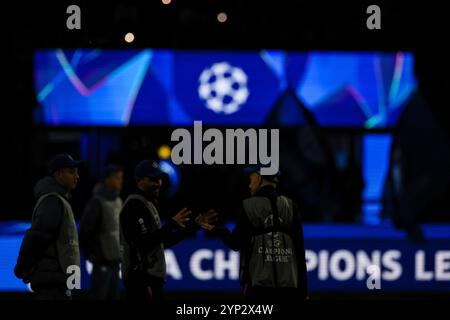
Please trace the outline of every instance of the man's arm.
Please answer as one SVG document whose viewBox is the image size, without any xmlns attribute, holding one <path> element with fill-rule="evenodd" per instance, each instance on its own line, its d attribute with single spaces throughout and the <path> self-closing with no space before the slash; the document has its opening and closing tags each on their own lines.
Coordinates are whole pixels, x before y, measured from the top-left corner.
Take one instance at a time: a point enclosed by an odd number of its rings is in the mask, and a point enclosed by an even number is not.
<svg viewBox="0 0 450 320">
<path fill-rule="evenodd" d="M 39 260 L 43 255 L 44 252 L 48 247 L 57 237 L 62 216 L 63 206 L 61 200 L 53 196 L 50 196 L 43 200 L 36 211 L 33 219 L 31 228 L 27 230 L 21 245 L 16 265 L 14 270 L 16 277 L 23 278 L 30 274 Z"/>
<path fill-rule="evenodd" d="M 165 248 L 169 248 L 177 244 L 183 240 L 189 237 L 194 237 L 196 233 L 199 229 L 200 227 L 196 222 L 192 221 L 190 223 L 186 225 L 186 227 L 178 231 L 169 233 L 167 237 L 164 241 L 163 243 Z"/>
<path fill-rule="evenodd" d="M 215 227 L 209 232 L 216 236 L 223 241 L 224 244 L 229 248 L 235 251 L 239 251 L 249 242 L 250 236 L 250 223 L 247 218 L 245 214 L 244 209 L 241 207 L 238 211 L 238 218 L 236 224 L 234 228 L 231 232 L 224 226 L 220 227 Z"/>
<path fill-rule="evenodd" d="M 127 242 L 134 245 L 141 250 L 147 251 L 152 249 L 159 244 L 165 242 L 173 230 L 177 228 L 177 224 L 174 220 L 170 219 L 167 222 L 162 228 L 155 230 L 151 230 L 148 220 L 148 210 L 139 200 L 131 200 L 126 205 L 122 211 L 120 219 L 124 236 Z"/>
<path fill-rule="evenodd" d="M 167 248 L 171 247 L 183 240 L 189 237 L 194 237 L 196 233 L 200 228 L 201 224 L 206 224 L 210 226 L 218 220 L 218 213 L 211 209 L 201 214 L 198 214 L 195 220 L 189 222 L 185 224 L 185 228 L 184 228 L 177 232 L 173 232 L 169 234 L 168 238 L 164 241 L 164 247 Z"/>
<path fill-rule="evenodd" d="M 92 255 L 93 241 L 95 236 L 99 231 L 101 220 L 102 213 L 101 210 L 101 205 L 98 199 L 92 198 L 88 203 L 83 213 L 82 218 L 80 224 L 80 247 L 85 253 L 88 258 Z"/>
</svg>

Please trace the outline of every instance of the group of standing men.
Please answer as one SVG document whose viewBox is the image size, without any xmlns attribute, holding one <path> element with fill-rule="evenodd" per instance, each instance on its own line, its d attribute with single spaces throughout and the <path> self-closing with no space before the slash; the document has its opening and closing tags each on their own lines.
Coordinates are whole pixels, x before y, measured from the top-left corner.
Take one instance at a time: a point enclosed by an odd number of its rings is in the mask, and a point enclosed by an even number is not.
<svg viewBox="0 0 450 320">
<path fill-rule="evenodd" d="M 68 268 L 80 265 L 80 248 L 93 266 L 91 277 L 91 298 L 100 300 L 120 298 L 119 284 L 121 271 L 127 298 L 131 300 L 160 301 L 163 297 L 163 287 L 166 280 L 166 266 L 164 250 L 195 234 L 200 229 L 223 240 L 228 247 L 241 253 L 240 278 L 246 298 L 258 300 L 273 300 L 297 297 L 303 301 L 307 296 L 306 268 L 302 228 L 299 212 L 292 200 L 278 193 L 277 186 L 279 175 L 265 176 L 261 174 L 260 165 L 247 168 L 250 179 L 251 197 L 243 201 L 236 226 L 231 233 L 227 228 L 214 225 L 219 217 L 213 209 L 191 218 L 192 212 L 185 207 L 163 224 L 158 211 L 163 172 L 154 160 L 143 160 L 134 168 L 135 189 L 123 203 L 120 196 L 124 178 L 123 168 L 115 165 L 106 166 L 101 181 L 95 186 L 93 195 L 85 207 L 78 232 L 70 203 L 71 191 L 76 188 L 79 178 L 78 169 L 83 162 L 74 160 L 69 154 L 59 154 L 48 162 L 48 175 L 37 182 L 34 191 L 36 202 L 32 216 L 32 224 L 25 234 L 14 271 L 15 275 L 30 285 L 38 300 L 70 300 L 73 292 L 67 287 Z"/>
</svg>

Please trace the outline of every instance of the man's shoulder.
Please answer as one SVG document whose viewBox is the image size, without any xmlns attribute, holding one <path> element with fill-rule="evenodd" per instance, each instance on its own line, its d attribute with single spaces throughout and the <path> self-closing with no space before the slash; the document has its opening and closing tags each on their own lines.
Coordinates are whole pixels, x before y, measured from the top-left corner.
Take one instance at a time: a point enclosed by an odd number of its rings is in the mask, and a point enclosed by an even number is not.
<svg viewBox="0 0 450 320">
<path fill-rule="evenodd" d="M 32 218 L 32 228 L 39 226 L 38 228 L 47 228 L 51 226 L 56 227 L 58 224 L 65 211 L 64 204 L 60 198 L 56 196 L 47 196 L 40 201 L 37 205 L 33 213 Z"/>
<path fill-rule="evenodd" d="M 289 202 L 288 203 L 293 205 L 296 206 L 296 202 L 291 198 L 287 196 L 280 194 L 278 197 L 278 199 L 280 199 L 283 201 Z"/>
<path fill-rule="evenodd" d="M 146 214 L 149 211 L 145 203 L 142 199 L 135 197 L 128 197 L 123 206 L 121 210 L 121 216 L 138 215 Z"/>
<path fill-rule="evenodd" d="M 63 196 L 53 192 L 51 193 L 44 194 L 38 198 L 36 202 L 37 210 L 44 209 L 48 209 L 48 207 L 56 208 L 60 207 L 62 208 L 64 204 L 64 200 L 66 203 L 67 201 Z"/>
<path fill-rule="evenodd" d="M 126 209 L 128 209 L 132 207 L 139 206 L 144 206 L 143 202 L 140 200 L 136 198 L 132 197 L 128 197 L 124 203 L 122 209 L 122 211 L 126 211 Z"/>
<path fill-rule="evenodd" d="M 126 197 L 124 202 L 124 206 L 129 204 L 136 205 L 136 204 L 143 205 L 145 206 L 147 202 L 151 202 L 149 200 L 142 195 L 138 194 L 131 194 Z"/>
</svg>

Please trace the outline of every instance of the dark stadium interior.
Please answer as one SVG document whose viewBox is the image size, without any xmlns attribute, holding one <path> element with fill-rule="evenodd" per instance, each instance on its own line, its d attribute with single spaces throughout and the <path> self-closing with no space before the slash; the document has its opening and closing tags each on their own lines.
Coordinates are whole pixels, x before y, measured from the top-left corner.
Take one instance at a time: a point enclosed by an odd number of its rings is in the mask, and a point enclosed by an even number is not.
<svg viewBox="0 0 450 320">
<path fill-rule="evenodd" d="M 322 126 L 298 98 L 282 96 L 275 103 L 272 111 L 258 128 L 280 128 L 280 168 L 282 175 L 280 190 L 299 203 L 303 221 L 312 224 L 339 225 L 358 225 L 364 222 L 365 188 L 363 151 L 367 133 L 392 137 L 389 153 L 387 176 L 382 188 L 380 220 L 393 222 L 396 230 L 407 231 L 409 241 L 422 241 L 415 228 L 425 224 L 450 224 L 450 117 L 448 113 L 450 85 L 450 50 L 447 18 L 443 3 L 429 6 L 415 2 L 380 2 L 382 13 L 382 30 L 368 30 L 365 25 L 368 0 L 353 4 L 337 1 L 282 1 L 198 0 L 192 1 L 174 0 L 167 6 L 158 1 L 74 1 L 82 9 L 82 30 L 66 29 L 67 6 L 73 3 L 65 0 L 56 2 L 7 2 L 4 14 L 7 57 L 4 61 L 3 124 L 0 140 L 4 150 L 0 162 L 3 169 L 2 198 L 0 205 L 0 222 L 30 221 L 34 203 L 33 188 L 37 180 L 46 173 L 46 161 L 54 155 L 63 151 L 88 162 L 80 171 L 80 184 L 73 194 L 74 218 L 79 219 L 105 164 L 114 163 L 125 167 L 124 197 L 133 189 L 133 167 L 144 158 L 158 159 L 158 149 L 163 145 L 173 146 L 170 137 L 174 127 L 169 125 L 103 126 L 53 126 L 35 122 L 39 103 L 36 97 L 34 62 L 36 50 L 62 48 L 120 50 L 149 48 L 194 51 L 210 50 L 248 52 L 270 49 L 292 52 L 411 52 L 414 57 L 414 69 L 418 90 L 407 104 L 395 125 L 371 129 L 352 126 Z M 222 222 L 232 221 L 237 218 L 235 209 L 248 194 L 248 180 L 242 173 L 242 165 L 189 166 L 180 165 L 180 183 L 175 192 L 166 192 L 172 184 L 166 176 L 161 209 L 164 218 L 186 205 L 198 213 L 213 207 L 218 211 Z M 316 293 L 317 299 L 370 298 L 381 299 L 447 298 L 450 290 L 442 290 L 413 293 L 390 292 L 385 295 L 345 293 L 329 291 Z M 281 127 L 278 110 L 289 104 L 295 105 L 302 113 L 301 123 Z M 211 292 L 198 290 L 191 297 L 237 298 L 236 291 Z M 395 168 L 400 168 L 404 178 L 401 192 L 396 189 Z M 22 293 L 2 293 L 0 299 L 24 298 Z M 133 32 L 136 38 L 132 44 L 123 41 L 126 32 Z M 226 12 L 228 19 L 225 23 L 217 23 L 218 12 Z M 173 290 L 172 297 L 183 298 L 184 291 Z"/>
</svg>

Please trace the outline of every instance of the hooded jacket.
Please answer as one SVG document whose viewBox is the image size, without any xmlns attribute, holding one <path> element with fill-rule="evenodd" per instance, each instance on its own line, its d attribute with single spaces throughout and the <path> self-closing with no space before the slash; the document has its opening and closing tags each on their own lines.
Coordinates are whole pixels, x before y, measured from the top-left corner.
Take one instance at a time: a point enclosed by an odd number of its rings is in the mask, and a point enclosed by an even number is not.
<svg viewBox="0 0 450 320">
<path fill-rule="evenodd" d="M 31 282 L 32 289 L 36 291 L 41 287 L 56 286 L 66 286 L 67 275 L 62 269 L 57 250 L 57 240 L 60 235 L 61 227 L 64 226 L 64 216 L 65 208 L 62 200 L 56 196 L 48 196 L 41 201 L 34 213 L 31 228 L 27 230 L 23 239 L 14 271 L 17 277 L 21 278 L 24 273 L 29 276 L 22 280 L 26 283 Z M 60 185 L 51 177 L 47 176 L 38 181 L 34 189 L 34 196 L 37 201 L 42 196 L 49 193 L 55 193 L 66 200 L 70 200 L 70 192 Z"/>
</svg>

